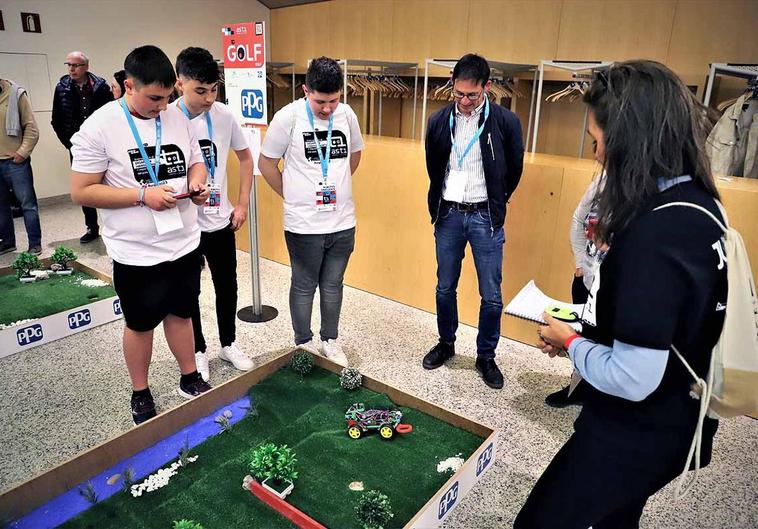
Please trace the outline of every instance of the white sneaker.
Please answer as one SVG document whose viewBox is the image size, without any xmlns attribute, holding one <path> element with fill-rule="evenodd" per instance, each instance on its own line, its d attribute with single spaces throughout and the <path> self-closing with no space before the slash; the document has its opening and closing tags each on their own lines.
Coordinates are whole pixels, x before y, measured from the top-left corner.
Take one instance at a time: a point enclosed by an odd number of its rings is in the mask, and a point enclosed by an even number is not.
<svg viewBox="0 0 758 529">
<path fill-rule="evenodd" d="M 207 354 L 203 352 L 199 351 L 195 353 L 196 369 L 200 374 L 205 381 L 209 383 L 209 362 Z"/>
<path fill-rule="evenodd" d="M 253 368 L 255 364 L 252 359 L 242 352 L 236 345 L 236 343 L 232 343 L 230 346 L 222 347 L 218 357 L 228 362 L 232 363 L 235 368 L 242 371 L 247 371 Z"/>
<path fill-rule="evenodd" d="M 308 342 L 301 344 L 295 346 L 295 349 L 301 349 L 306 351 L 314 355 L 321 355 L 320 349 L 314 339 L 308 340 Z"/>
<path fill-rule="evenodd" d="M 348 367 L 348 360 L 341 346 L 336 339 L 329 339 L 322 342 L 321 351 L 320 351 L 323 356 L 336 363 L 344 367 Z"/>
</svg>

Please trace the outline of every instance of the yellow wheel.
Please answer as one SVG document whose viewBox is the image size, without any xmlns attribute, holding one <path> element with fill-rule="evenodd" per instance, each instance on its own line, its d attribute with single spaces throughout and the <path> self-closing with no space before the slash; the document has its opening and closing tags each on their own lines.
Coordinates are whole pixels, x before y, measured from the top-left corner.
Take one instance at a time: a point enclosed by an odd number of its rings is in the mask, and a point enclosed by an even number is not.
<svg viewBox="0 0 758 529">
<path fill-rule="evenodd" d="M 348 434 L 350 438 L 355 439 L 359 439 L 362 435 L 362 430 L 357 426 L 351 426 L 348 430 Z"/>
<path fill-rule="evenodd" d="M 393 438 L 395 433 L 393 428 L 391 426 L 385 425 L 379 429 L 379 432 L 382 438 L 387 439 L 391 439 Z"/>
</svg>

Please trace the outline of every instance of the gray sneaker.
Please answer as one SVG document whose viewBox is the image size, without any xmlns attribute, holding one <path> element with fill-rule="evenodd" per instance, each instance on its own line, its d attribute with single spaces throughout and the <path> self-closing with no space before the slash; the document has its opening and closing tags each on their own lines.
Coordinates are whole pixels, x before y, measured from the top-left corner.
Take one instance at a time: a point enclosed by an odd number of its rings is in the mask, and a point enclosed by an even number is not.
<svg viewBox="0 0 758 529">
<path fill-rule="evenodd" d="M 42 253 L 42 249 L 41 246 L 30 246 L 27 252 L 35 255 L 39 255 Z"/>
</svg>

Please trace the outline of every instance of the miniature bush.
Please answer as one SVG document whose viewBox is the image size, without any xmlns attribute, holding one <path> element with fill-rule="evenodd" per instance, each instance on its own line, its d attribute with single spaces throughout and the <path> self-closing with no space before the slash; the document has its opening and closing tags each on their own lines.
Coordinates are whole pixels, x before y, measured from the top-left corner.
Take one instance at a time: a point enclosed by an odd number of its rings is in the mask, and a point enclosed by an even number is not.
<svg viewBox="0 0 758 529">
<path fill-rule="evenodd" d="M 273 443 L 265 443 L 257 447 L 253 450 L 249 465 L 250 472 L 254 477 L 260 481 L 270 478 L 276 483 L 280 483 L 284 481 L 290 481 L 294 482 L 298 476 L 298 472 L 294 469 L 297 462 L 294 452 L 286 445 L 277 446 Z"/>
<path fill-rule="evenodd" d="M 58 246 L 55 250 L 50 259 L 55 263 L 63 267 L 64 271 L 68 269 L 68 264 L 73 261 L 77 260 L 77 255 L 70 249 L 63 246 Z"/>
<path fill-rule="evenodd" d="M 341 371 L 340 382 L 340 386 L 344 389 L 351 391 L 357 389 L 361 387 L 362 381 L 362 376 L 358 370 L 353 368 L 345 368 Z"/>
<path fill-rule="evenodd" d="M 37 256 L 28 252 L 22 252 L 13 263 L 12 267 L 16 272 L 17 277 L 31 277 L 31 271 L 42 268 L 41 262 Z"/>
<path fill-rule="evenodd" d="M 291 369 L 302 376 L 306 375 L 311 372 L 314 365 L 314 360 L 311 354 L 302 350 L 297 350 L 290 359 L 290 365 Z"/>
<path fill-rule="evenodd" d="M 372 490 L 362 494 L 355 509 L 358 520 L 364 529 L 384 529 L 384 526 L 394 517 L 388 497 L 377 490 Z"/>
<path fill-rule="evenodd" d="M 183 519 L 181 520 L 173 522 L 173 529 L 203 529 L 202 525 L 192 520 Z"/>
</svg>

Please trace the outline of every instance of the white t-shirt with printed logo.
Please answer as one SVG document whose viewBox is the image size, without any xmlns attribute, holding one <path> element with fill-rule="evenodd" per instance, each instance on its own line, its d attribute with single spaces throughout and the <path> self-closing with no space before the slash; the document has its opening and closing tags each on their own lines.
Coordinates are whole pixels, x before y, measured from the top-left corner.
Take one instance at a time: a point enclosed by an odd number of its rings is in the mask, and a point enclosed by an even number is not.
<svg viewBox="0 0 758 529">
<path fill-rule="evenodd" d="M 177 208 L 181 216 L 183 228 L 159 235 L 150 209 L 146 206 L 133 206 L 113 209 L 99 208 L 102 219 L 101 233 L 109 255 L 116 262 L 129 265 L 148 266 L 177 259 L 196 249 L 199 245 L 200 231 L 197 221 L 197 207 L 188 199 L 179 199 Z M 104 173 L 103 184 L 118 188 L 139 188 L 141 184 L 153 184 L 119 101 L 113 101 L 100 108 L 88 118 L 72 139 L 72 170 L 84 173 Z M 202 154 L 196 137 L 187 119 L 177 107 L 170 105 L 160 116 L 162 128 L 161 155 L 158 179 L 171 186 L 179 193 L 188 192 L 188 169 L 197 163 L 203 163 Z M 156 119 L 133 118 L 151 163 L 154 164 L 156 136 Z"/>
<path fill-rule="evenodd" d="M 212 143 L 208 136 L 208 130 L 205 113 L 193 118 L 190 122 L 206 160 L 210 163 L 210 149 L 213 148 L 215 156 L 215 172 L 214 183 L 221 186 L 221 205 L 218 213 L 212 214 L 206 214 L 200 205 L 198 209 L 198 223 L 202 232 L 213 232 L 224 228 L 229 225 L 233 208 L 229 200 L 226 174 L 227 162 L 230 150 L 238 151 L 249 148 L 248 140 L 236 118 L 226 105 L 215 101 L 209 112 L 212 121 L 213 137 Z M 178 100 L 173 104 L 182 113 Z M 211 184 L 211 176 L 209 171 L 207 183 Z"/>
<path fill-rule="evenodd" d="M 363 150 L 364 144 L 357 118 L 350 106 L 340 103 L 335 111 L 332 135 L 331 156 L 328 169 L 328 183 L 336 187 L 336 211 L 319 211 L 316 206 L 316 193 L 319 183 L 323 181 L 321 167 L 305 105 L 306 99 L 299 99 L 289 104 L 276 113 L 267 130 L 261 151 L 264 156 L 274 159 L 285 157 L 283 176 L 284 212 L 284 230 L 300 234 L 326 234 L 352 228 L 356 226 L 355 209 L 352 193 L 352 177 L 350 169 L 350 154 Z M 314 116 L 314 127 L 322 149 L 326 142 L 329 122 Z"/>
</svg>

